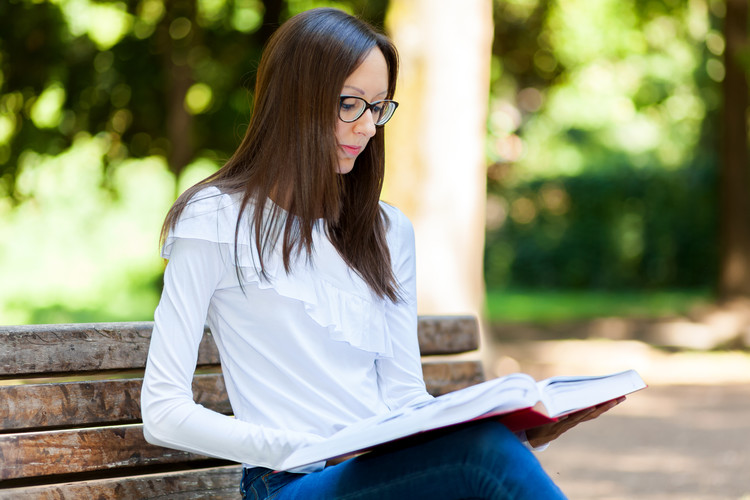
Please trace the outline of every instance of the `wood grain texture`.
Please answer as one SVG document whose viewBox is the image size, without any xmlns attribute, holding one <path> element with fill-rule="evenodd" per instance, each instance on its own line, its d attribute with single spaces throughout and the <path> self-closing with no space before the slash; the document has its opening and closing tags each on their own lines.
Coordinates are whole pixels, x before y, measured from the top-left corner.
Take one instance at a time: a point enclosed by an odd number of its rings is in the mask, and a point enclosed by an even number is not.
<svg viewBox="0 0 750 500">
<path fill-rule="evenodd" d="M 209 498 L 213 500 L 237 500 L 239 496 L 239 484 L 241 476 L 241 466 L 234 465 L 194 470 L 94 480 L 37 486 L 22 487 L 0 490 L 0 500 L 16 500 L 20 498 L 32 498 L 36 500 L 75 500 L 88 499 L 107 500 L 167 498 L 185 500 L 196 500 Z"/>
<path fill-rule="evenodd" d="M 148 351 L 153 322 L 126 322 L 118 323 L 0 326 L 0 376 L 23 375 L 85 371 L 112 370 L 124 370 L 144 367 Z M 418 330 L 421 353 L 425 355 L 466 352 L 478 347 L 478 326 L 476 318 L 469 316 L 420 316 Z M 217 349 L 207 329 L 201 344 L 198 365 L 219 364 L 219 358 Z"/>
<path fill-rule="evenodd" d="M 0 386 L 0 401 L 4 402 L 0 407 L 0 430 L 17 430 L 82 425 L 137 422 L 141 419 L 140 406 L 140 395 L 142 379 L 102 380 L 59 383 Z M 193 382 L 193 392 L 195 400 L 206 407 L 224 414 L 232 413 L 225 389 L 223 378 L 220 374 L 195 375 Z"/>
<path fill-rule="evenodd" d="M 461 361 L 457 362 L 427 362 L 423 363 L 423 372 L 428 391 L 432 395 L 436 396 L 482 382 L 485 380 L 484 374 L 481 362 L 477 361 Z"/>
<path fill-rule="evenodd" d="M 139 422 L 141 417 L 139 401 L 142 379 L 84 381 L 78 382 L 0 386 L 0 398 L 5 404 L 0 406 L 0 430 L 13 430 L 36 429 L 45 427 L 88 426 L 95 424 L 117 424 Z M 434 395 L 440 394 L 476 383 L 482 379 L 481 367 L 478 362 L 429 362 L 423 364 L 424 377 L 429 392 Z M 195 375 L 193 382 L 193 392 L 195 401 L 210 409 L 225 414 L 231 414 L 231 408 L 225 388 L 223 378 L 220 374 Z"/>
<path fill-rule="evenodd" d="M 13 479 L 61 474 L 70 474 L 117 468 L 176 463 L 207 459 L 202 456 L 152 445 L 146 442 L 143 436 L 142 424 L 111 427 L 8 434 L 0 434 L 0 480 Z"/>
<path fill-rule="evenodd" d="M 236 498 L 239 479 L 237 468 L 203 469 L 205 457 L 151 445 L 145 442 L 139 422 L 141 378 L 122 379 L 108 370 L 135 370 L 128 375 L 138 377 L 145 364 L 153 322 L 58 325 L 0 326 L 0 377 L 7 379 L 52 376 L 49 383 L 0 385 L 0 498 L 164 498 Z M 419 321 L 419 341 L 423 355 L 455 353 L 476 349 L 478 345 L 478 324 L 474 317 L 423 317 Z M 479 361 L 458 362 L 427 362 L 423 364 L 424 376 L 429 391 L 435 396 L 485 380 Z M 221 413 L 231 413 L 222 376 L 217 373 L 195 375 L 193 389 L 196 401 Z M 218 351 L 208 331 L 201 344 L 198 365 L 214 366 L 219 364 Z M 162 464 L 187 469 L 198 467 L 195 471 L 130 476 L 135 468 Z M 63 378 L 79 374 L 95 378 L 76 382 L 55 382 L 53 377 Z M 4 480 L 32 482 L 38 485 L 2 489 Z M 91 480 L 89 474 L 100 472 L 121 477 Z M 60 483 L 59 474 L 67 475 L 65 482 Z M 44 427 L 59 428 L 41 433 Z"/>
<path fill-rule="evenodd" d="M 476 350 L 479 345 L 479 326 L 476 317 L 470 316 L 420 316 L 418 330 L 421 355 L 448 354 L 454 354 Z"/>
<path fill-rule="evenodd" d="M 106 370 L 124 370 L 145 367 L 153 322 L 127 322 L 123 323 L 105 323 L 5 326 L 0 326 L 0 375 L 39 375 L 51 373 Z M 198 365 L 219 364 L 219 354 L 208 331 L 201 343 Z"/>
</svg>

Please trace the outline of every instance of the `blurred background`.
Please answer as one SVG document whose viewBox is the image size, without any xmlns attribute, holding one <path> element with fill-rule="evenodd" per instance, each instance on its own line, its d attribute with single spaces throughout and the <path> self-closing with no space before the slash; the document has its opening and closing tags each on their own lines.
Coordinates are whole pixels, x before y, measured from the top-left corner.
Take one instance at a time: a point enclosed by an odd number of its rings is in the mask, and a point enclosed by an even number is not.
<svg viewBox="0 0 750 500">
<path fill-rule="evenodd" d="M 279 24 L 296 13 L 318 6 L 333 6 L 361 16 L 390 34 L 401 51 L 402 67 L 396 97 L 402 104 L 387 128 L 388 168 L 384 198 L 406 211 L 417 231 L 421 313 L 477 313 L 483 318 L 484 356 L 489 377 L 521 369 L 537 376 L 637 368 L 653 389 L 607 422 L 625 425 L 624 442 L 611 443 L 608 472 L 586 478 L 570 470 L 591 469 L 591 456 L 618 432 L 605 426 L 544 456 L 576 498 L 749 498 L 748 449 L 750 385 L 750 174 L 747 120 L 750 55 L 747 0 L 1 0 L 0 15 L 0 324 L 151 320 L 158 300 L 164 263 L 159 257 L 158 234 L 167 209 L 181 191 L 219 168 L 238 145 L 252 113 L 252 87 L 263 44 Z M 684 455 L 698 449 L 705 459 L 692 462 Z M 652 431 L 633 435 L 633 424 Z M 644 478 L 644 470 L 664 472 Z M 702 419 L 689 418 L 702 408 Z"/>
<path fill-rule="evenodd" d="M 448 207 L 437 219 L 447 244 L 427 236 L 419 244 L 434 255 L 444 246 L 474 244 L 468 259 L 441 255 L 442 267 L 459 270 L 424 289 L 442 296 L 471 279 L 467 300 L 451 296 L 448 302 L 467 312 L 484 312 L 489 322 L 555 322 L 602 316 L 660 317 L 749 296 L 750 222 L 746 119 L 747 23 L 740 22 L 733 47 L 729 36 L 732 0 L 609 1 L 601 0 L 368 1 L 256 0 L 8 0 L 0 3 L 0 310 L 2 324 L 150 319 L 159 294 L 161 272 L 157 236 L 163 216 L 178 193 L 220 166 L 238 144 L 250 116 L 254 71 L 264 42 L 282 20 L 313 6 L 330 5 L 358 14 L 390 32 L 402 51 L 401 107 L 389 130 L 389 181 L 384 195 L 424 226 L 418 204 Z M 432 305 L 426 290 L 422 310 L 443 312 L 452 306 Z M 458 217 L 456 206 L 472 205 Z M 470 225 L 465 239 L 454 236 Z M 434 178 L 446 179 L 444 192 Z"/>
</svg>

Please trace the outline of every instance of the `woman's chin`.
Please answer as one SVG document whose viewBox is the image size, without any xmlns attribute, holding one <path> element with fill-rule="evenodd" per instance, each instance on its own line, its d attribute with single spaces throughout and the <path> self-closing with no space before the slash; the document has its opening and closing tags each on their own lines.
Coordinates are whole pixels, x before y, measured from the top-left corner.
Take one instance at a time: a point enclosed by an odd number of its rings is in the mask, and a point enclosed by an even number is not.
<svg viewBox="0 0 750 500">
<path fill-rule="evenodd" d="M 338 164 L 337 173 L 343 175 L 347 174 L 353 170 L 354 166 L 354 159 L 340 159 Z"/>
</svg>

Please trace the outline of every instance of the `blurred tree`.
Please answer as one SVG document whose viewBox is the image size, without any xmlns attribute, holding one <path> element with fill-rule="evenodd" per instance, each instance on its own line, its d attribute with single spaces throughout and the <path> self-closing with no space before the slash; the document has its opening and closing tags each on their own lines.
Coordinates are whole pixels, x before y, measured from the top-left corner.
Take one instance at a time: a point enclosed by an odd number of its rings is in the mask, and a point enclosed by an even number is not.
<svg viewBox="0 0 750 500">
<path fill-rule="evenodd" d="M 724 66 L 721 61 L 725 41 L 720 28 L 724 12 L 724 0 L 504 0 L 495 2 L 495 35 L 488 135 L 488 216 L 487 279 L 495 286 L 595 286 L 612 288 L 634 286 L 714 286 L 718 274 L 717 187 L 715 182 L 719 151 L 718 127 Z"/>
<path fill-rule="evenodd" d="M 480 313 L 484 297 L 484 284 L 482 268 L 486 166 L 484 156 L 484 144 L 492 34 L 492 0 L 392 0 L 387 24 L 401 55 L 402 63 L 396 97 L 402 104 L 393 120 L 386 128 L 388 150 L 385 198 L 403 209 L 414 223 L 417 240 L 417 269 L 420 311 L 427 313 Z"/>
<path fill-rule="evenodd" d="M 17 195 L 14 180 L 24 161 L 19 161 L 25 150 L 56 154 L 70 146 L 78 133 L 105 134 L 110 144 L 106 160 L 109 167 L 129 157 L 164 156 L 177 176 L 198 155 L 216 160 L 230 153 L 237 141 L 237 116 L 248 116 L 247 89 L 237 85 L 253 67 L 268 31 L 259 29 L 264 25 L 276 26 L 279 14 L 283 1 L 270 1 L 267 11 L 259 1 L 141 0 L 125 3 L 62 0 L 41 3 L 24 0 L 13 0 L 0 4 L 0 23 L 3 83 L 0 98 L 0 115 L 10 124 L 1 140 L 0 167 L 11 195 Z"/>
<path fill-rule="evenodd" d="M 265 41 L 284 18 L 314 6 L 331 4 L 362 15 L 381 26 L 388 0 L 323 2 L 296 0 L 134 0 L 123 2 L 84 0 L 10 0 L 0 2 L 0 178 L 7 193 L 16 198 L 15 179 L 23 164 L 22 157 L 24 150 L 56 155 L 69 147 L 79 133 L 104 134 L 110 143 L 105 164 L 107 169 L 127 158 L 157 155 L 167 158 L 170 170 L 179 176 L 188 164 L 202 157 L 219 164 L 230 155 L 238 143 L 250 115 L 251 91 L 255 68 Z"/>
<path fill-rule="evenodd" d="M 727 0 L 724 33 L 726 44 L 724 59 L 726 71 L 723 83 L 723 150 L 720 181 L 720 260 L 719 297 L 726 300 L 741 296 L 750 297 L 750 167 L 748 151 L 748 92 L 747 73 L 750 69 L 750 44 L 748 40 L 748 0 Z"/>
<path fill-rule="evenodd" d="M 252 82 L 263 44 L 282 21 L 303 10 L 326 5 L 339 7 L 382 26 L 388 0 L 0 0 L 0 277 L 0 323 L 137 320 L 150 318 L 159 296 L 162 265 L 158 252 L 158 233 L 164 214 L 178 193 L 218 168 L 239 143 L 251 114 Z"/>
</svg>

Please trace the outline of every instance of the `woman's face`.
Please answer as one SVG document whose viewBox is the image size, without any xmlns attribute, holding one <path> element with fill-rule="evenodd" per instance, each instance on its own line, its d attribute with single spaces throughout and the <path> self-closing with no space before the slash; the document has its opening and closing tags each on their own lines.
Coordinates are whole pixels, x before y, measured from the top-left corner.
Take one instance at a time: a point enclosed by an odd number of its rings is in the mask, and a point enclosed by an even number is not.
<svg viewBox="0 0 750 500">
<path fill-rule="evenodd" d="M 349 75 L 344 84 L 341 95 L 350 95 L 360 97 L 370 102 L 386 99 L 388 90 L 388 69 L 386 60 L 378 47 L 372 49 L 355 71 Z M 368 109 L 356 121 L 348 123 L 338 119 L 335 133 L 337 142 L 338 167 L 337 172 L 342 175 L 348 173 L 353 169 L 356 158 L 364 149 L 370 139 L 376 132 L 372 111 Z"/>
</svg>

